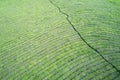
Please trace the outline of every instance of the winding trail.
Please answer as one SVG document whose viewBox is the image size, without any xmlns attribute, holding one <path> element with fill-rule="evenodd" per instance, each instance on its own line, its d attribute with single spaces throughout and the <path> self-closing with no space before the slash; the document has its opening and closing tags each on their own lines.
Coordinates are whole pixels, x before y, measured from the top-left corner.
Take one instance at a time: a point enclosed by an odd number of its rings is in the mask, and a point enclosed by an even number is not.
<svg viewBox="0 0 120 80">
<path fill-rule="evenodd" d="M 54 3 L 50 0 L 49 1 L 50 3 L 59 10 L 60 13 L 66 16 L 66 19 L 70 25 L 71 25 L 74 30 L 79 36 L 86 45 L 94 51 L 100 56 L 101 56 L 102 60 L 103 58 L 104 60 L 105 61 L 113 67 L 119 74 L 120 76 L 120 70 L 110 62 L 96 49 L 92 46 L 82 37 L 81 33 L 77 31 L 77 30 L 70 20 L 69 19 L 69 15 L 61 10 L 61 8 L 59 7 Z"/>
</svg>

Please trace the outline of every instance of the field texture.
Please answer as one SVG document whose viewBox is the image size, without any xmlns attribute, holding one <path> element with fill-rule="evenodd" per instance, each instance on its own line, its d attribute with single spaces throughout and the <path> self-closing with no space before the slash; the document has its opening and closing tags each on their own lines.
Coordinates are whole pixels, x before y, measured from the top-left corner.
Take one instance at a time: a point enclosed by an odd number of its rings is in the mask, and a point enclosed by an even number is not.
<svg viewBox="0 0 120 80">
<path fill-rule="evenodd" d="M 0 0 L 0 80 L 120 80 L 120 0 Z"/>
</svg>

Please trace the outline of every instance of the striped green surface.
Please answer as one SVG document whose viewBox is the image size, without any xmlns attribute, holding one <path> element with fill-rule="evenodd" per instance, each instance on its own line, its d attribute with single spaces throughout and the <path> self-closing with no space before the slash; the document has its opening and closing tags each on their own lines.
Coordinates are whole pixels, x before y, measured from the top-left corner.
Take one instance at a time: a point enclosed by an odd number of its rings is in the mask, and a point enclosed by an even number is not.
<svg viewBox="0 0 120 80">
<path fill-rule="evenodd" d="M 0 0 L 0 80 L 120 80 L 120 0 L 91 0 L 93 1 L 87 0 L 54 0 L 48 1 L 50 0 Z"/>
</svg>

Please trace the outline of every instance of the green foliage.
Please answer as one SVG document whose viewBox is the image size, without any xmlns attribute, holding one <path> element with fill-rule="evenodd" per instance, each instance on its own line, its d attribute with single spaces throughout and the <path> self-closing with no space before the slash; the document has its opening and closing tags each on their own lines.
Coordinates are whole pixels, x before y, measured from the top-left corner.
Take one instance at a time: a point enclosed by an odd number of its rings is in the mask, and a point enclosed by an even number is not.
<svg viewBox="0 0 120 80">
<path fill-rule="evenodd" d="M 73 80 L 114 80 L 120 80 L 120 73 L 111 65 L 114 65 L 120 71 L 120 23 L 119 25 L 120 19 L 120 0 L 62 0 L 51 0 L 54 4 L 60 8 L 63 12 L 69 15 L 69 19 L 74 26 L 77 31 L 81 34 L 85 41 L 82 40 L 66 19 L 67 16 L 59 12 L 58 8 L 51 4 L 49 0 L 0 0 L 0 80 Z M 91 46 L 97 50 L 101 53 L 99 54 L 94 50 L 89 47 Z M 90 46 L 88 46 L 85 42 L 86 41 Z M 104 58 L 99 55 L 101 54 Z"/>
</svg>

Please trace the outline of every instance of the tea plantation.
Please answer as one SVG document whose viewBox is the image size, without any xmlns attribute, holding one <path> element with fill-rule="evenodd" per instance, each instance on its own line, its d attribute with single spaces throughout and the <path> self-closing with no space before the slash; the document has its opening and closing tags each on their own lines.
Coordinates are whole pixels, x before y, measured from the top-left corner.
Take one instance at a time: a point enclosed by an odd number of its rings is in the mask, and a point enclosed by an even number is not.
<svg viewBox="0 0 120 80">
<path fill-rule="evenodd" d="M 120 80 L 120 0 L 0 0 L 0 80 Z"/>
</svg>

